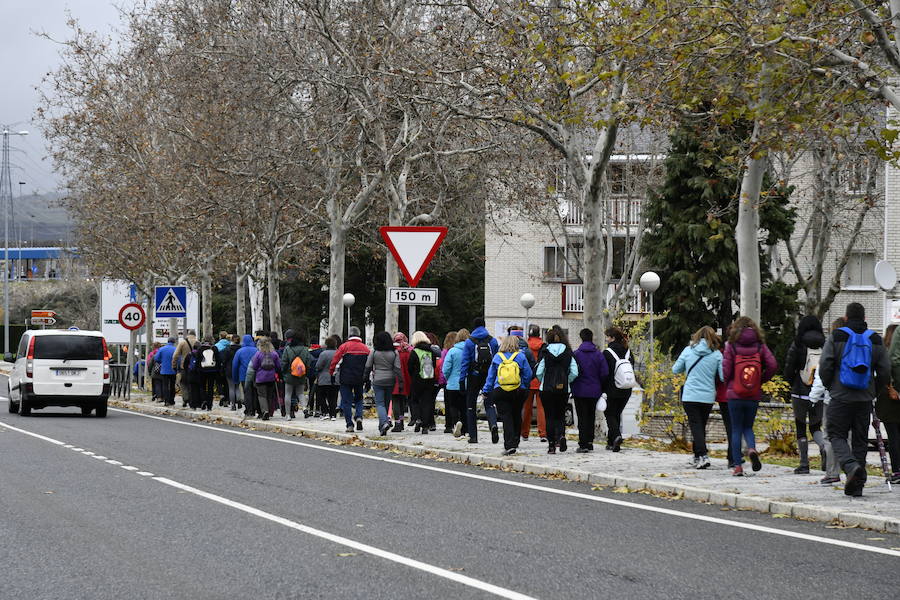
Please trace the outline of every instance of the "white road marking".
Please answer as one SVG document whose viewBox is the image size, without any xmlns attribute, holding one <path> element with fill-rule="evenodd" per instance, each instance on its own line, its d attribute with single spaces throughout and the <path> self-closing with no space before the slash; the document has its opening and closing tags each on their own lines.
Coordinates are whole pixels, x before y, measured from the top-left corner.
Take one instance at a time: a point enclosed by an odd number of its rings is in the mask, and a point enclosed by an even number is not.
<svg viewBox="0 0 900 600">
<path fill-rule="evenodd" d="M 136 471 L 136 475 L 150 477 L 157 482 L 269 521 L 312 536 L 380 558 L 470 587 L 508 600 L 538 600 L 533 597 L 448 570 L 348 538 L 308 526 L 224 497 L 216 495 L 146 471 L 137 471 L 138 467 L 124 466 L 122 468 Z M 0 426 L 46 441 L 63 446 L 63 442 L 15 427 L 0 422 Z"/>
<path fill-rule="evenodd" d="M 106 460 L 107 458 L 106 456 L 98 455 L 93 455 L 92 458 L 100 460 Z"/>
<path fill-rule="evenodd" d="M 120 465 L 124 464 L 116 460 L 110 459 L 109 459 L 105 461 L 106 463 L 117 466 L 122 466 Z"/>
<path fill-rule="evenodd" d="M 122 468 L 129 471 L 136 471 L 140 469 L 137 467 L 125 465 L 122 465 L 121 468 Z"/>
<path fill-rule="evenodd" d="M 721 518 L 670 509 L 599 496 L 512 480 L 502 479 L 476 473 L 453 470 L 426 464 L 414 463 L 386 457 L 351 451 L 324 445 L 320 445 L 235 430 L 227 427 L 216 427 L 120 409 L 110 409 L 120 412 L 161 421 L 171 424 L 195 427 L 228 434 L 260 439 L 318 450 L 351 456 L 358 458 L 450 475 L 454 476 L 547 493 L 676 517 L 797 539 L 834 546 L 896 557 L 900 557 L 900 551 L 797 532 L 789 531 L 766 526 L 729 520 Z"/>
<path fill-rule="evenodd" d="M 95 453 L 90 451 L 84 450 L 83 449 L 82 453 L 88 456 L 93 456 L 94 454 Z"/>
</svg>

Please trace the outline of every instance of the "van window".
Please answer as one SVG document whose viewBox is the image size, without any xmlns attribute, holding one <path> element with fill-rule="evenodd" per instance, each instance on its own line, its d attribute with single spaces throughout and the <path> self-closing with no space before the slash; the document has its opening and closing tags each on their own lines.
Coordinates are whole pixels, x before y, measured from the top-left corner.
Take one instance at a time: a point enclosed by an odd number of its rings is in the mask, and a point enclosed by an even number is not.
<svg viewBox="0 0 900 600">
<path fill-rule="evenodd" d="M 20 342 L 18 349 L 18 357 L 25 357 L 27 350 L 28 336 L 23 335 Z"/>
<path fill-rule="evenodd" d="M 102 338 L 95 336 L 53 335 L 35 336 L 34 359 L 84 360 L 104 360 Z"/>
</svg>

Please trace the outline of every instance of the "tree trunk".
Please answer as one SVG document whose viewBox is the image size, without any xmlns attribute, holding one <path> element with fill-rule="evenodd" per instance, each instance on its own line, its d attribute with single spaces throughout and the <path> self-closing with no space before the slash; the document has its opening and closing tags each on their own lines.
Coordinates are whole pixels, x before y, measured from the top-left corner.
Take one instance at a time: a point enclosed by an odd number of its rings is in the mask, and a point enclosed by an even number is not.
<svg viewBox="0 0 900 600">
<path fill-rule="evenodd" d="M 759 201 L 763 178 L 768 160 L 764 157 L 755 158 L 751 154 L 745 161 L 745 171 L 742 181 L 738 209 L 738 218 L 735 234 L 738 256 L 738 264 L 740 279 L 740 314 L 751 318 L 759 324 L 761 313 L 761 276 L 758 243 L 759 219 Z M 753 134 L 754 140 L 758 137 L 758 125 Z"/>
<path fill-rule="evenodd" d="M 251 325 L 252 333 L 262 330 L 264 326 L 265 280 L 265 264 L 264 262 L 256 266 L 256 267 L 248 276 L 250 295 Z"/>
<path fill-rule="evenodd" d="M 201 284 L 202 308 L 201 325 L 202 337 L 213 337 L 212 311 L 212 283 L 210 271 L 205 268 L 201 273 Z"/>
<path fill-rule="evenodd" d="M 328 328 L 329 335 L 338 335 L 343 336 L 343 316 L 344 310 L 343 303 L 345 271 L 346 230 L 343 224 L 332 220 L 330 227 L 331 242 L 330 247 L 329 309 Z"/>
<path fill-rule="evenodd" d="M 268 305 L 269 307 L 269 321 L 270 331 L 278 333 L 280 338 L 282 335 L 282 321 L 280 297 L 280 274 L 277 263 L 277 258 L 273 258 L 267 262 Z"/>
<path fill-rule="evenodd" d="M 168 320 L 169 337 L 173 337 L 178 338 L 180 334 L 178 327 L 178 319 L 170 317 Z"/>
<path fill-rule="evenodd" d="M 598 334 L 606 329 L 608 320 L 607 309 L 608 287 L 605 275 L 605 262 L 606 246 L 603 235 L 603 204 L 601 194 L 593 197 L 586 193 L 583 199 L 584 271 L 583 294 L 584 299 L 583 318 L 585 326 Z"/>
<path fill-rule="evenodd" d="M 391 287 L 399 287 L 399 269 L 392 254 L 388 252 L 386 257 L 385 292 L 387 293 Z M 385 331 L 392 333 L 399 331 L 399 305 L 386 303 L 385 310 Z M 389 212 L 389 226 L 399 226 L 403 224 L 403 214 L 397 206 L 390 205 Z"/>
<path fill-rule="evenodd" d="M 236 331 L 239 336 L 243 336 L 247 333 L 246 326 L 246 310 L 245 306 L 247 290 L 246 288 L 247 276 L 246 272 L 242 270 L 239 265 L 236 269 Z"/>
</svg>

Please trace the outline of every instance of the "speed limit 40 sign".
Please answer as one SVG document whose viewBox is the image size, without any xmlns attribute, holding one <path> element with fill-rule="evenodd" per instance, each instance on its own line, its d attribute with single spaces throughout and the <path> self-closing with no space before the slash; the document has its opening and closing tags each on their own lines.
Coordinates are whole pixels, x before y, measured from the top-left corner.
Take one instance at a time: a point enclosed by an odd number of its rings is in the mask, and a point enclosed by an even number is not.
<svg viewBox="0 0 900 600">
<path fill-rule="evenodd" d="M 130 330 L 137 330 L 143 326 L 146 318 L 145 312 L 141 305 L 134 303 L 125 304 L 120 310 L 118 316 L 119 324 L 123 327 Z"/>
</svg>

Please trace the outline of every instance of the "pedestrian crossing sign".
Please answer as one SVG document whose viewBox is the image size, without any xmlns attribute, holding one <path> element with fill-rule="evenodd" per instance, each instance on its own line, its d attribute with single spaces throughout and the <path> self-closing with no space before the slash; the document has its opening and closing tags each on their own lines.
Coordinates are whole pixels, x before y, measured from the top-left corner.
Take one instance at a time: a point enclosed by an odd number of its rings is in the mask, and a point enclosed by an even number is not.
<svg viewBox="0 0 900 600">
<path fill-rule="evenodd" d="M 185 318 L 187 313 L 187 290 L 186 286 L 159 286 L 155 288 L 155 317 L 160 318 Z"/>
</svg>

